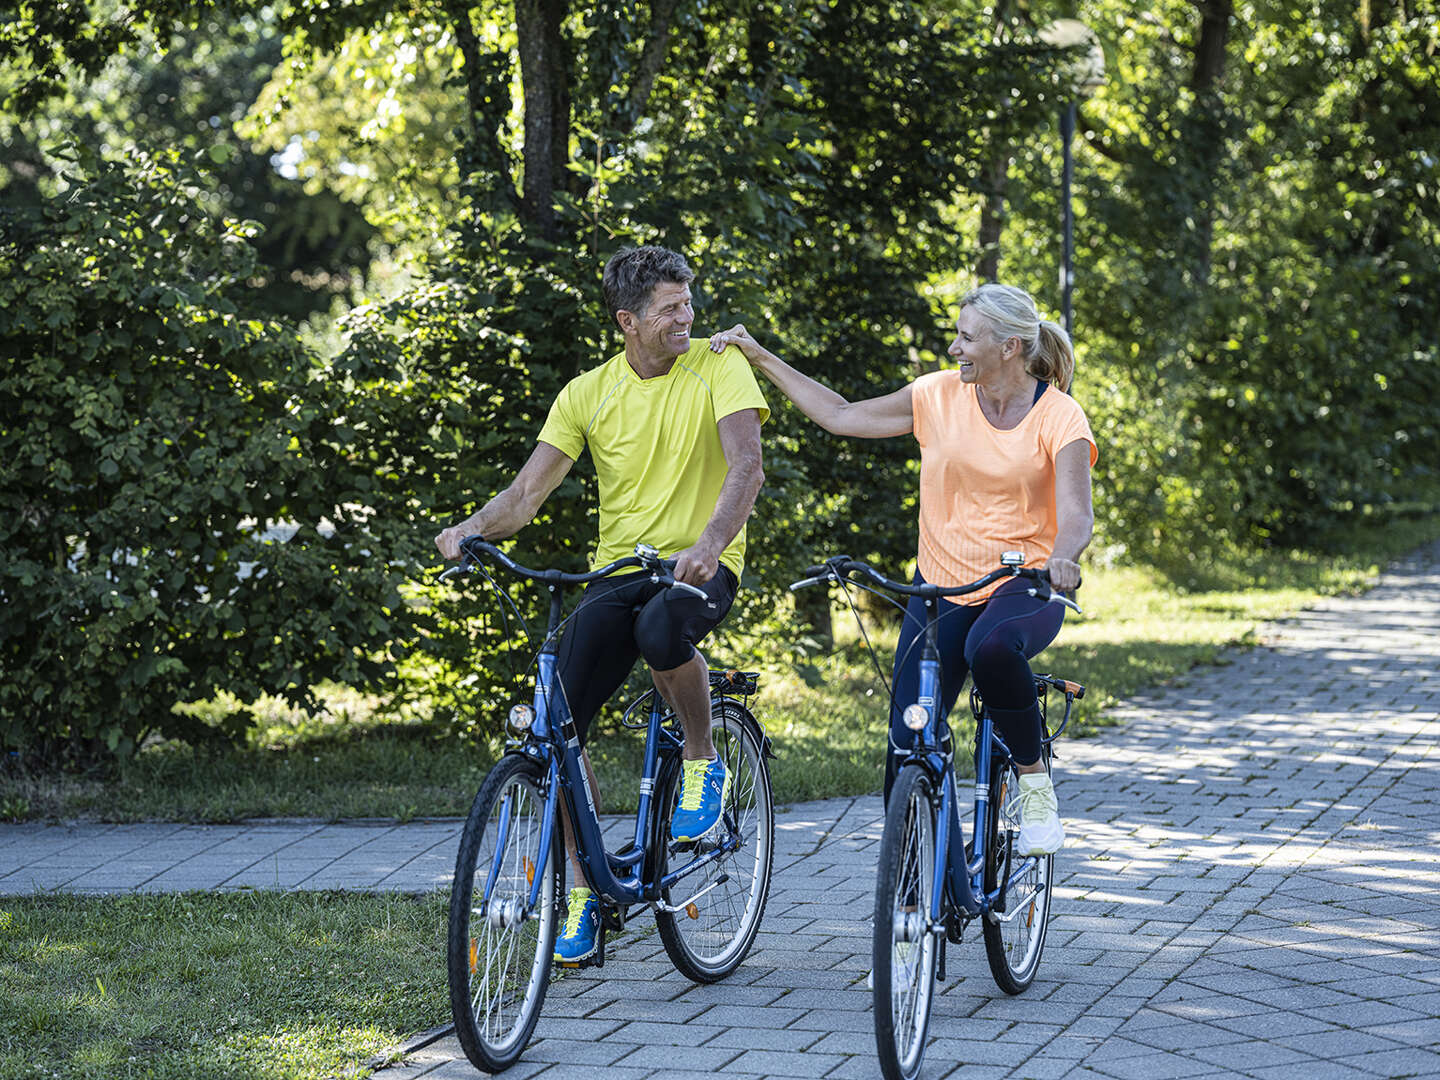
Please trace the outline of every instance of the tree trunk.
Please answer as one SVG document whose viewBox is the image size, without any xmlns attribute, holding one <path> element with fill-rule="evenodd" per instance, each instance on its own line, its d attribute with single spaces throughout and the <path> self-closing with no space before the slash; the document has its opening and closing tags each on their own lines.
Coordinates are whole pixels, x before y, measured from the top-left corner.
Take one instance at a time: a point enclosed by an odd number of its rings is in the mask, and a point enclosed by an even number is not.
<svg viewBox="0 0 1440 1080">
<path fill-rule="evenodd" d="M 566 185 L 570 113 L 566 46 L 559 30 L 568 0 L 517 0 L 515 7 L 524 104 L 523 196 L 522 217 L 549 240 L 556 235 L 555 192 Z"/>
<path fill-rule="evenodd" d="M 1192 148 L 1203 188 L 1197 192 L 1195 206 L 1197 278 L 1201 283 L 1208 281 L 1213 238 L 1214 199 L 1225 138 L 1223 104 L 1220 98 L 1220 87 L 1225 71 L 1229 30 L 1234 8 L 1233 0 L 1201 0 L 1199 7 L 1201 18 L 1200 36 L 1196 46 L 1191 85 L 1196 94 L 1195 116 L 1190 128 Z"/>
<path fill-rule="evenodd" d="M 509 178 L 508 160 L 496 134 L 509 107 L 508 87 L 501 93 L 487 69 L 469 12 L 466 0 L 457 0 L 447 8 L 455 29 L 457 42 L 462 57 L 467 106 L 466 130 L 470 141 L 483 159 L 488 158 L 490 167 L 501 177 Z M 512 204 L 517 202 L 514 187 L 507 183 L 504 191 Z"/>
<path fill-rule="evenodd" d="M 650 36 L 635 74 L 627 101 L 628 115 L 625 119 L 624 130 L 629 131 L 635 122 L 644 114 L 654 83 L 669 51 L 673 20 L 678 0 L 651 0 Z"/>
<path fill-rule="evenodd" d="M 982 283 L 999 281 L 1000 246 L 1005 216 L 1005 192 L 1008 176 L 1008 150 L 998 149 L 984 170 L 983 179 L 986 195 L 982 208 L 978 239 L 981 253 L 976 272 Z"/>
</svg>

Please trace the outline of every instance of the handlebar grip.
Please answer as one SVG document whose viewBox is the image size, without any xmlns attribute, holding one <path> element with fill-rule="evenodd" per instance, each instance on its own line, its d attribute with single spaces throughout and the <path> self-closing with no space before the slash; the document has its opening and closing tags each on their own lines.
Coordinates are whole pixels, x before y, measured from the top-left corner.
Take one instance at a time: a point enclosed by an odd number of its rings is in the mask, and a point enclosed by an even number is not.
<svg viewBox="0 0 1440 1080">
<path fill-rule="evenodd" d="M 830 568 L 825 564 L 818 564 L 807 567 L 804 571 L 804 576 L 809 577 L 824 576 L 828 575 Z"/>
</svg>

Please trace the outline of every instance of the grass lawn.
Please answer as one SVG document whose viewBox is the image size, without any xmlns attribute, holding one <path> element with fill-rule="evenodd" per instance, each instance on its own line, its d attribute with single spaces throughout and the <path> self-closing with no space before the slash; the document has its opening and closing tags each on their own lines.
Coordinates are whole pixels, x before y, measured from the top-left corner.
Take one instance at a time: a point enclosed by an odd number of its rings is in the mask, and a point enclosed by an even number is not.
<svg viewBox="0 0 1440 1080">
<path fill-rule="evenodd" d="M 465 813 L 496 749 L 385 724 L 348 701 L 336 719 L 294 717 L 278 706 L 247 748 L 216 753 L 175 745 L 150 746 L 108 778 L 0 774 L 0 819 L 89 817 L 111 821 L 170 820 L 217 822 L 264 816 L 401 819 Z M 1084 682 L 1091 691 L 1079 706 L 1072 732 L 1077 737 L 1100 735 L 1107 706 L 1147 685 L 1183 677 L 1196 664 L 1215 661 L 1224 647 L 1253 641 L 1257 624 L 1300 610 L 1319 595 L 1360 590 L 1380 565 L 1440 535 L 1440 518 L 1394 519 L 1347 537 L 1346 549 L 1367 554 L 1327 558 L 1286 552 L 1240 558 L 1167 575 L 1149 567 L 1089 569 L 1080 598 L 1087 615 L 1069 617 L 1056 643 L 1036 660 L 1034 667 Z M 712 662 L 761 669 L 761 693 L 751 704 L 772 736 L 778 758 L 772 764 L 777 800 L 785 802 L 879 790 L 885 743 L 886 695 L 847 610 L 836 610 L 837 649 L 804 670 L 739 649 L 713 650 Z M 642 735 L 597 721 L 591 746 L 607 810 L 629 809 L 635 804 Z M 888 678 L 895 626 L 870 616 L 867 629 Z"/>
<path fill-rule="evenodd" d="M 364 1063 L 416 1033 L 449 1021 L 444 962 L 445 899 L 438 895 L 422 898 L 313 893 L 189 894 L 165 896 L 0 898 L 0 1079 L 45 1077 L 168 1080 L 330 1078 L 369 1075 Z"/>
</svg>

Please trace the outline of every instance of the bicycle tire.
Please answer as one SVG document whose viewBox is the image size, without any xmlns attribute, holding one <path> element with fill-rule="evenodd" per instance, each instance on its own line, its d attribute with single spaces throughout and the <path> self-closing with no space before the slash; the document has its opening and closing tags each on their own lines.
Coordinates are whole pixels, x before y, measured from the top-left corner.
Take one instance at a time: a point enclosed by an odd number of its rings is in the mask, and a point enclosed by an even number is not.
<svg viewBox="0 0 1440 1080">
<path fill-rule="evenodd" d="M 1010 886 L 1004 915 L 988 914 L 982 919 L 982 934 L 989 966 L 997 985 L 1009 995 L 1022 994 L 1032 983 L 1040 966 L 1049 920 L 1053 875 L 1053 854 L 1037 858 L 1031 871 Z M 993 761 L 989 791 L 990 805 L 987 858 L 982 881 L 987 894 L 997 888 L 1002 874 L 1012 873 L 1013 859 L 1007 860 L 1008 849 L 1019 831 L 1018 773 L 1013 765 L 998 758 Z M 1041 754 L 1049 773 L 1050 753 L 1046 747 Z"/>
<path fill-rule="evenodd" d="M 903 766 L 892 788 L 881 841 L 877 872 L 872 947 L 872 998 L 877 1052 L 884 1080 L 915 1080 L 922 1067 L 933 999 L 939 944 L 935 935 L 924 930 L 929 917 L 936 859 L 934 785 L 929 773 L 920 765 Z"/>
<path fill-rule="evenodd" d="M 533 1033 L 548 987 L 555 940 L 563 870 L 559 835 L 553 836 L 546 867 L 537 867 L 545 800 L 540 790 L 544 776 L 539 763 L 512 753 L 502 758 L 486 777 L 474 801 L 461 836 L 450 903 L 447 948 L 450 1000 L 457 1038 L 471 1063 L 485 1072 L 500 1072 L 517 1061 Z M 501 816 L 508 804 L 509 820 L 489 907 L 482 911 L 485 888 L 495 859 Z M 527 903 L 531 882 L 535 873 L 543 875 L 535 913 L 516 922 Z"/>
<path fill-rule="evenodd" d="M 695 901 L 682 912 L 655 911 L 658 930 L 664 949 L 678 971 L 697 983 L 711 983 L 730 975 L 748 954 L 756 937 L 768 898 L 773 861 L 774 817 L 773 794 L 761 729 L 748 710 L 733 700 L 723 699 L 712 704 L 712 740 L 729 773 L 730 786 L 721 823 L 732 822 L 741 840 L 739 847 L 695 872 L 661 894 L 667 905 L 692 896 Z M 654 833 L 661 838 L 660 872 L 663 876 L 674 853 L 668 840 L 669 820 L 679 796 L 681 772 L 677 758 L 661 780 L 655 811 L 662 816 Z M 714 832 L 726 831 L 723 823 Z"/>
</svg>

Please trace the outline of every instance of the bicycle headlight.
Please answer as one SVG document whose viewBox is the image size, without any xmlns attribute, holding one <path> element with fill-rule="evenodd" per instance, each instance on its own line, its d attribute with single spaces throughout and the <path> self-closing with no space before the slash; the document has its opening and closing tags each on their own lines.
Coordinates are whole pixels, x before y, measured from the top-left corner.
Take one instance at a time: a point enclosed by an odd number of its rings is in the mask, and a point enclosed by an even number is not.
<svg viewBox="0 0 1440 1080">
<path fill-rule="evenodd" d="M 924 707 L 918 704 L 913 704 L 906 707 L 903 712 L 902 717 L 905 726 L 911 730 L 918 732 L 924 729 L 928 721 L 928 712 Z"/>
<path fill-rule="evenodd" d="M 532 706 L 523 703 L 514 705 L 509 712 L 508 723 L 511 729 L 517 732 L 523 732 L 529 729 L 534 719 L 534 710 Z"/>
</svg>

